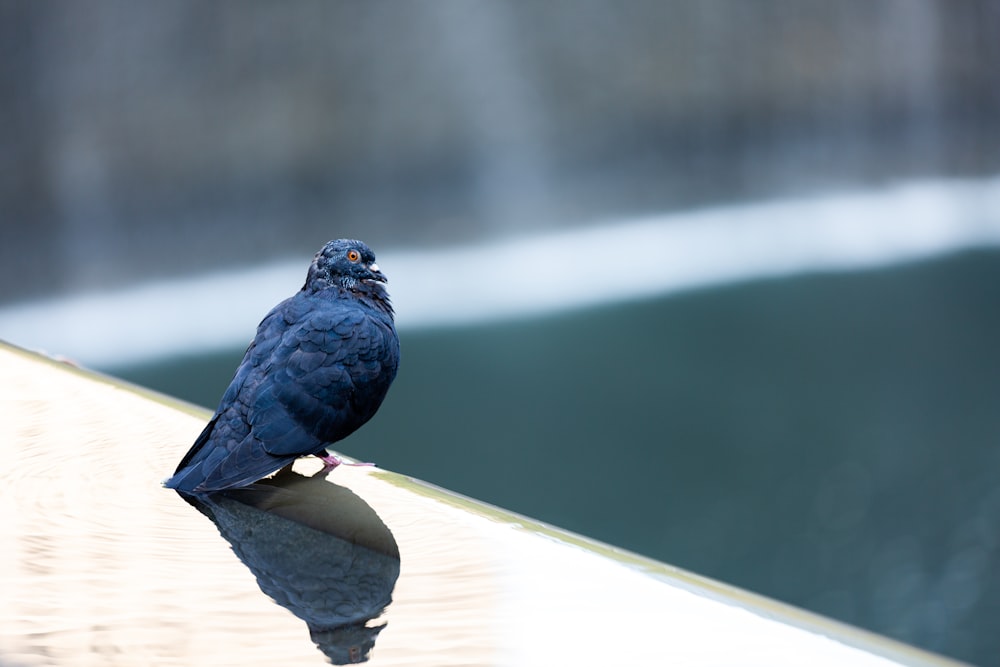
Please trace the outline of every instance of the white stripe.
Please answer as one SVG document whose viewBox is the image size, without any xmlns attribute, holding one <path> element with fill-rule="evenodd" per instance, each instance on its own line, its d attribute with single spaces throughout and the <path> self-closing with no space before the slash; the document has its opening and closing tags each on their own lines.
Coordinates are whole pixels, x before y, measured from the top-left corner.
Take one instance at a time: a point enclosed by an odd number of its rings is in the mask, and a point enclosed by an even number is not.
<svg viewBox="0 0 1000 667">
<path fill-rule="evenodd" d="M 1000 244 L 1000 177 L 971 181 L 938 181 L 913 183 L 880 191 L 707 209 L 646 217 L 474 246 L 380 253 L 400 328 L 454 325 L 526 316 L 737 281 L 819 270 L 847 271 L 919 259 L 970 247 Z M 300 288 L 309 259 L 139 286 L 123 290 L 51 299 L 0 310 L 0 338 L 33 349 L 41 349 L 96 367 L 108 367 L 186 353 L 246 345 L 258 322 L 271 307 Z"/>
</svg>

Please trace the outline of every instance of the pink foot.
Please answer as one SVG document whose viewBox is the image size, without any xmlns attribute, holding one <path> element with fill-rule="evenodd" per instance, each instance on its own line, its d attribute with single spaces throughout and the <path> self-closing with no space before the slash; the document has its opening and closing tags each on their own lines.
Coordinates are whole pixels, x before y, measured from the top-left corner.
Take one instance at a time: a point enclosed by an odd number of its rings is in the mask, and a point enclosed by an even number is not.
<svg viewBox="0 0 1000 667">
<path fill-rule="evenodd" d="M 376 464 L 369 462 L 362 462 L 354 463 L 346 462 L 331 453 L 324 456 L 317 455 L 324 464 L 324 468 L 328 471 L 333 469 L 340 465 L 353 466 L 373 466 Z"/>
<path fill-rule="evenodd" d="M 338 466 L 343 462 L 340 458 L 332 454 L 328 454 L 324 456 L 317 455 L 324 464 L 324 467 L 329 470 Z"/>
</svg>

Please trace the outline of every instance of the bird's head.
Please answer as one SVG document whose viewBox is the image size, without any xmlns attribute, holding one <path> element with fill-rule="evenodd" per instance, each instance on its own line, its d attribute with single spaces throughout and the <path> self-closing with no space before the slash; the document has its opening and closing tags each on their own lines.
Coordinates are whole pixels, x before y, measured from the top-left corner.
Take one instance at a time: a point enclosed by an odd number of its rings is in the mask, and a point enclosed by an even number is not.
<svg viewBox="0 0 1000 667">
<path fill-rule="evenodd" d="M 303 289 L 317 290 L 336 285 L 352 291 L 366 291 L 387 280 L 376 264 L 374 252 L 360 240 L 339 239 L 328 242 L 315 256 L 308 272 L 306 282 Z"/>
</svg>

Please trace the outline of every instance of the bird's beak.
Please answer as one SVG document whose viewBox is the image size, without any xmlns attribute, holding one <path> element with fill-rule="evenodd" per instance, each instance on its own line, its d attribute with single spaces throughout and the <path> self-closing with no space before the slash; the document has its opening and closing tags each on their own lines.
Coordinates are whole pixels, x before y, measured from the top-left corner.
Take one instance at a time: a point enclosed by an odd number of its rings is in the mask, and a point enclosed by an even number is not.
<svg viewBox="0 0 1000 667">
<path fill-rule="evenodd" d="M 380 270 L 377 264 L 373 262 L 367 267 L 370 274 L 370 279 L 385 283 L 387 282 L 387 278 Z"/>
</svg>

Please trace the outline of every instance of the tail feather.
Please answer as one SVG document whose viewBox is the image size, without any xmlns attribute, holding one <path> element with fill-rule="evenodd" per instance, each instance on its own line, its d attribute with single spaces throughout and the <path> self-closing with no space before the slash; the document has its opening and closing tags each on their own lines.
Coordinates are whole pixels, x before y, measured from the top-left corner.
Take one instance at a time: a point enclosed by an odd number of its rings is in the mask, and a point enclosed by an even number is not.
<svg viewBox="0 0 1000 667">
<path fill-rule="evenodd" d="M 164 486 L 187 494 L 200 494 L 248 485 L 278 470 L 296 459 L 297 455 L 276 456 L 268 453 L 260 442 L 248 434 L 243 441 L 228 445 L 215 443 L 211 438 L 218 416 L 209 422 L 178 466 L 173 476 L 163 482 Z"/>
<path fill-rule="evenodd" d="M 276 457 L 265 453 L 251 462 L 234 463 L 231 458 L 225 458 L 214 467 L 208 462 L 198 462 L 179 472 L 164 482 L 164 486 L 175 489 L 180 492 L 195 494 L 206 493 L 241 487 L 251 484 L 293 462 L 298 456 Z"/>
</svg>

